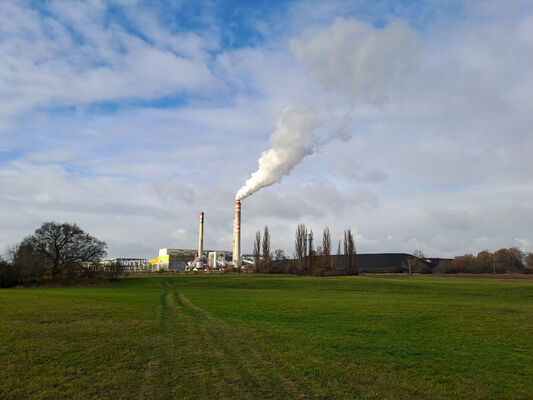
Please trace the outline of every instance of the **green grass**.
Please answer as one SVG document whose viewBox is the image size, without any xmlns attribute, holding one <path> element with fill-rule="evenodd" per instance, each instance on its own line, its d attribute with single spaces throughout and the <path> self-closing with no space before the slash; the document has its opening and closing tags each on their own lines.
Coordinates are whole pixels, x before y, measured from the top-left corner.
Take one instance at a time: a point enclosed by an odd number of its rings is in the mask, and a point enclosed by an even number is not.
<svg viewBox="0 0 533 400">
<path fill-rule="evenodd" d="M 359 277 L 307 278 L 288 276 L 268 276 L 222 275 L 201 276 L 134 277 L 112 286 L 77 288 L 0 290 L 0 399 L 230 399 L 338 399 L 351 398 L 374 399 L 531 399 L 533 395 L 533 281 L 446 278 L 440 277 Z"/>
</svg>

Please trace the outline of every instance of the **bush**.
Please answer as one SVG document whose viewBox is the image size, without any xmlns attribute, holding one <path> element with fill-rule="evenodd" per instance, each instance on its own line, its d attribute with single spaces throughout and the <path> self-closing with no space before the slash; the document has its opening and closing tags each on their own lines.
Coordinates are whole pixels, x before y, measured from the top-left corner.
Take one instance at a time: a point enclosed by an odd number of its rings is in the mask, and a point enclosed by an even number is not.
<svg viewBox="0 0 533 400">
<path fill-rule="evenodd" d="M 16 286 L 19 282 L 17 271 L 13 265 L 3 260 L 0 260 L 0 288 L 6 288 Z"/>
<path fill-rule="evenodd" d="M 117 281 L 119 277 L 124 273 L 125 268 L 123 264 L 119 262 L 113 262 L 105 267 L 106 277 L 110 280 L 108 281 L 113 282 Z M 164 270 L 159 270 L 160 273 L 164 272 Z"/>
</svg>

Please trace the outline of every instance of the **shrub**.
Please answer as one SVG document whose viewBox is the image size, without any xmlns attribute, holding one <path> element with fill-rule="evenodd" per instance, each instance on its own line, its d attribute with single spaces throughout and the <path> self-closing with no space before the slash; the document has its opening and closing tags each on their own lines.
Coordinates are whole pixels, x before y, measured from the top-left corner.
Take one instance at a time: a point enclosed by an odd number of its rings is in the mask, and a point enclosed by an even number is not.
<svg viewBox="0 0 533 400">
<path fill-rule="evenodd" d="M 17 271 L 13 265 L 3 260 L 0 260 L 0 287 L 4 288 L 16 286 L 19 282 Z"/>
</svg>

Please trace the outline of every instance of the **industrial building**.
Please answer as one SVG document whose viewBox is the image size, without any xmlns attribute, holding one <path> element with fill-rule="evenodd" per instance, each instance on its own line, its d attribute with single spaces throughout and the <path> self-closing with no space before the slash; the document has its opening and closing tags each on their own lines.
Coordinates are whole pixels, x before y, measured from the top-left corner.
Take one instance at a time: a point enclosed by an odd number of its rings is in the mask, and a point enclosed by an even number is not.
<svg viewBox="0 0 533 400">
<path fill-rule="evenodd" d="M 153 271 L 152 267 L 146 258 L 112 258 L 110 259 L 105 259 L 99 262 L 102 266 L 107 266 L 115 264 L 119 264 L 124 267 L 124 271 L 128 272 L 141 271 Z"/>
<path fill-rule="evenodd" d="M 199 259 L 197 250 L 191 249 L 182 249 L 164 248 L 159 250 L 159 256 L 148 261 L 151 266 L 151 270 L 157 271 L 164 270 L 185 270 L 189 262 Z M 213 259 L 216 259 L 219 264 L 231 259 L 232 253 L 228 251 L 212 250 L 202 250 L 201 258 L 205 260 L 207 265 L 214 267 Z"/>
<path fill-rule="evenodd" d="M 125 270 L 129 272 L 140 271 L 155 271 L 172 270 L 176 271 L 193 270 L 200 270 L 206 267 L 210 269 L 217 269 L 225 267 L 229 265 L 240 265 L 243 261 L 248 264 L 252 263 L 249 257 L 245 260 L 241 260 L 240 247 L 240 239 L 241 205 L 240 201 L 235 201 L 235 213 L 233 231 L 233 247 L 232 251 L 218 250 L 204 250 L 203 242 L 204 236 L 204 212 L 200 212 L 200 219 L 198 241 L 198 249 L 160 248 L 158 256 L 152 259 L 126 258 L 117 258 L 101 261 L 107 265 L 114 263 L 120 263 L 125 266 Z"/>
<path fill-rule="evenodd" d="M 163 249 L 159 249 L 159 253 L 158 257 L 149 260 L 149 264 L 153 265 L 154 270 L 184 270 L 187 262 L 195 258 L 195 250 L 183 249 L 161 248 Z"/>
</svg>

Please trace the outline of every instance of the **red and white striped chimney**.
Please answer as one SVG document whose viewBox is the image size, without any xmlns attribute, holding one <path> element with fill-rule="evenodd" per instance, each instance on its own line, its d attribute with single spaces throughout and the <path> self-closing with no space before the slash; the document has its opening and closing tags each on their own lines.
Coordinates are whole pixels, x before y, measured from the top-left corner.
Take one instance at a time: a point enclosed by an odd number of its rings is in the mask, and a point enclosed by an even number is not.
<svg viewBox="0 0 533 400">
<path fill-rule="evenodd" d="M 201 211 L 200 216 L 199 232 L 198 247 L 198 252 L 197 257 L 200 258 L 202 257 L 203 249 L 203 238 L 204 218 L 204 213 L 202 212 Z"/>
<path fill-rule="evenodd" d="M 232 260 L 235 265 L 240 265 L 240 257 L 241 259 L 240 250 L 240 234 L 241 212 L 241 203 L 238 199 L 235 203 L 234 231 L 233 234 L 233 255 Z"/>
</svg>

